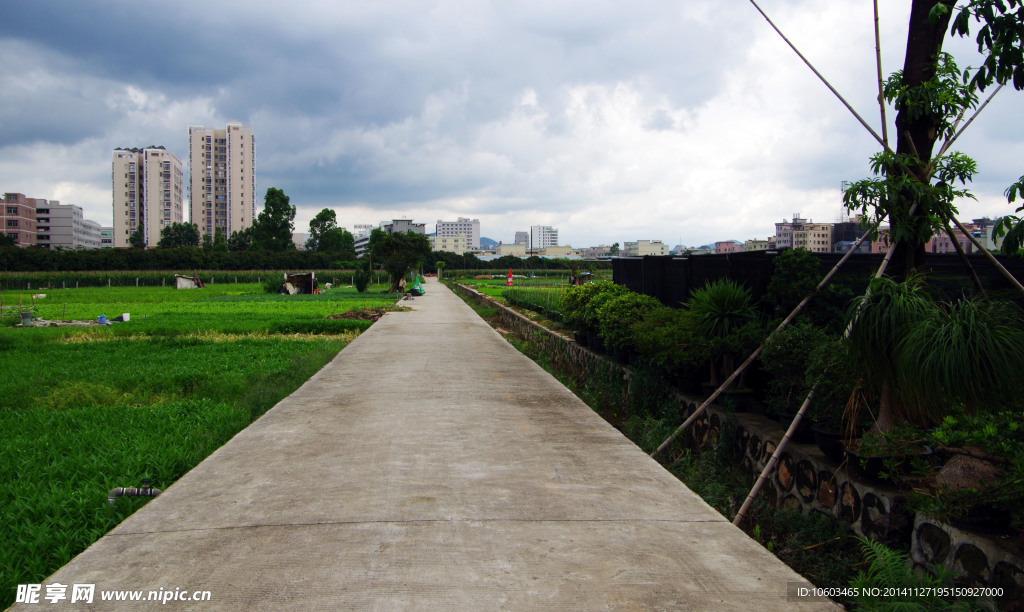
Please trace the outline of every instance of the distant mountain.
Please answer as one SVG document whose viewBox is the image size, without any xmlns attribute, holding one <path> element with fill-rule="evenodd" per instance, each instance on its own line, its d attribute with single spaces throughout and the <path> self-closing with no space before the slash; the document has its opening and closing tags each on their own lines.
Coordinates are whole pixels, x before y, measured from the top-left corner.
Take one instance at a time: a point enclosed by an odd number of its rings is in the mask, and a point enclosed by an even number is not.
<svg viewBox="0 0 1024 612">
<path fill-rule="evenodd" d="M 494 249 L 498 246 L 498 242 L 490 238 L 486 237 L 480 237 L 480 248 L 486 250 Z"/>
</svg>

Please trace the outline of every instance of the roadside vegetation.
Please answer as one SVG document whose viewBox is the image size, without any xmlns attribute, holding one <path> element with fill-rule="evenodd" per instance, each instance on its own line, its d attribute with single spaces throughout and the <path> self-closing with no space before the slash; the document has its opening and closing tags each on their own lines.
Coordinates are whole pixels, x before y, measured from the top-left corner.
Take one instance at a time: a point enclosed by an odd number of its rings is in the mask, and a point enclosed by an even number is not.
<svg viewBox="0 0 1024 612">
<path fill-rule="evenodd" d="M 0 292 L 5 308 L 0 329 L 0 366 L 6 374 L 0 380 L 0 522 L 0 608 L 12 603 L 17 584 L 40 582 L 145 503 L 147 498 L 119 498 L 112 507 L 106 500 L 109 489 L 143 484 L 164 489 L 305 381 L 372 323 L 328 316 L 393 306 L 395 295 L 381 294 L 379 285 L 364 293 L 338 287 L 318 295 L 268 295 L 258 283 L 211 285 L 199 290 L 125 287 L 45 290 L 46 298 L 33 298 L 34 292 Z M 16 328 L 18 303 L 47 321 L 112 319 L 127 312 L 130 320 L 106 326 Z"/>
</svg>

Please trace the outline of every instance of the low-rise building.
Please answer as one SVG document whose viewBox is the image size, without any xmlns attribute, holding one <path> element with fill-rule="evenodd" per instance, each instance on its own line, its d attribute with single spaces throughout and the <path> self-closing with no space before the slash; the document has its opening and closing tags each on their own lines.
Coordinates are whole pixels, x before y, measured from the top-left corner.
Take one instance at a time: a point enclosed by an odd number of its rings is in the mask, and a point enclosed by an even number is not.
<svg viewBox="0 0 1024 612">
<path fill-rule="evenodd" d="M 578 258 L 579 256 L 570 245 L 565 246 L 550 246 L 540 249 L 537 254 L 542 257 L 565 259 L 570 258 Z"/>
<path fill-rule="evenodd" d="M 626 257 L 668 255 L 669 248 L 660 240 L 638 240 L 634 242 L 625 241 L 621 254 Z"/>
<path fill-rule="evenodd" d="M 516 243 L 514 244 L 500 244 L 496 247 L 495 252 L 498 257 L 511 256 L 522 258 L 526 257 L 526 243 Z"/>
<path fill-rule="evenodd" d="M 463 236 L 466 243 L 466 248 L 473 249 L 480 249 L 480 223 L 479 219 L 472 219 L 459 217 L 457 221 L 448 221 L 438 220 L 436 226 L 436 231 L 435 235 L 438 237 L 454 237 L 459 235 Z"/>
<path fill-rule="evenodd" d="M 114 229 L 112 226 L 100 227 L 100 248 L 113 248 L 114 244 Z"/>
<path fill-rule="evenodd" d="M 48 249 L 95 249 L 101 247 L 101 228 L 99 223 L 84 218 L 83 209 L 77 205 L 65 204 L 55 201 L 37 200 L 36 214 L 37 218 L 37 247 Z"/>
<path fill-rule="evenodd" d="M 15 245 L 21 247 L 35 246 L 37 242 L 36 199 L 27 197 L 20 193 L 4 193 L 4 205 L 0 215 L 0 221 L 3 225 L 3 230 L 6 236 L 14 239 Z"/>
<path fill-rule="evenodd" d="M 827 253 L 832 251 L 832 239 L 833 225 L 828 223 L 814 223 L 800 217 L 799 213 L 795 213 L 792 222 L 785 220 L 781 223 L 776 223 L 776 240 L 777 248 L 804 248 L 813 252 Z"/>
<path fill-rule="evenodd" d="M 580 256 L 585 259 L 602 259 L 611 257 L 611 247 L 603 245 L 587 247 L 580 250 Z"/>
<path fill-rule="evenodd" d="M 437 235 L 431 238 L 434 251 L 441 251 L 454 253 L 458 255 L 462 255 L 470 248 L 465 234 L 458 234 L 451 236 L 445 236 Z"/>
<path fill-rule="evenodd" d="M 771 236 L 764 240 L 754 239 L 746 240 L 743 244 L 742 251 L 744 252 L 763 251 L 772 250 L 776 248 L 775 236 Z"/>
<path fill-rule="evenodd" d="M 727 240 L 725 241 L 719 241 L 715 242 L 715 254 L 738 253 L 743 251 L 743 244 L 736 240 Z"/>
</svg>

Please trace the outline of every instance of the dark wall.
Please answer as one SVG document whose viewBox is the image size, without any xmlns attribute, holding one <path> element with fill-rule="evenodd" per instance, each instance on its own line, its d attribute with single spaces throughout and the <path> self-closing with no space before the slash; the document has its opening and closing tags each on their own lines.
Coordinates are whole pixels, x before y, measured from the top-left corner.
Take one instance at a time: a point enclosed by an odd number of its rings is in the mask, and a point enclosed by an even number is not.
<svg viewBox="0 0 1024 612">
<path fill-rule="evenodd" d="M 745 253 L 684 256 L 651 256 L 613 259 L 613 281 L 634 291 L 655 297 L 668 306 L 678 306 L 687 299 L 691 290 L 701 288 L 708 282 L 724 276 L 740 283 L 750 289 L 754 299 L 759 300 L 766 291 L 774 266 L 775 251 L 758 251 Z M 972 291 L 972 283 L 960 258 L 954 254 L 928 254 L 925 260 L 929 282 L 943 298 L 951 299 Z M 836 282 L 847 285 L 856 293 L 862 292 L 869 278 L 875 273 L 885 255 L 879 254 L 856 254 L 847 261 L 836 276 Z M 1006 293 L 1015 299 L 1019 299 L 1010 282 L 982 255 L 970 255 L 969 259 L 986 289 L 996 294 Z M 995 256 L 1018 279 L 1024 279 L 1024 259 L 1014 256 Z M 815 254 L 821 263 L 821 271 L 824 275 L 839 262 L 843 254 Z"/>
</svg>

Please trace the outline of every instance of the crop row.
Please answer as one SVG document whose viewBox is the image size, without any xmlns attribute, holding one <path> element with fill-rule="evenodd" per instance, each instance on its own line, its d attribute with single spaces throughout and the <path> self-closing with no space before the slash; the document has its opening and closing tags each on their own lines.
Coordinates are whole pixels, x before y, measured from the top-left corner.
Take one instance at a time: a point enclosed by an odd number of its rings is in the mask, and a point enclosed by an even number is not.
<svg viewBox="0 0 1024 612">
<path fill-rule="evenodd" d="M 395 297 L 340 288 L 317 296 L 274 296 L 263 293 L 260 285 L 209 285 L 202 290 L 178 291 L 166 288 L 57 289 L 34 301 L 34 313 L 46 319 L 86 319 L 130 313 L 129 321 L 110 326 L 17 328 L 0 325 L 0 436 L 0 585 L 0 610 L 12 602 L 18 584 L 39 583 L 144 503 L 145 499 L 119 499 L 112 508 L 106 501 L 107 492 L 113 487 L 138 486 L 144 479 L 162 490 L 314 374 L 369 322 L 326 318 L 328 314 L 391 304 Z M 0 293 L 5 305 L 32 305 L 31 294 Z"/>
</svg>

